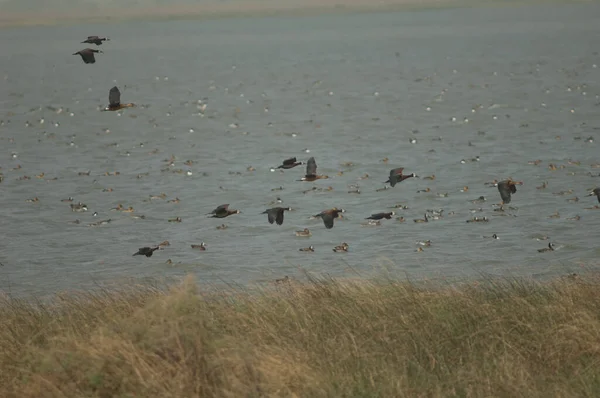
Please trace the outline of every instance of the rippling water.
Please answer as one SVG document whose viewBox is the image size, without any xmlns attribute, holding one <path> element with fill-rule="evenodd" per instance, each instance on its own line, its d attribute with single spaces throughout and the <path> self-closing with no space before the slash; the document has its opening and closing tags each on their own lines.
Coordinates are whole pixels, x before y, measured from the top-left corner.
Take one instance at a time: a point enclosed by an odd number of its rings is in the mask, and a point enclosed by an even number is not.
<svg viewBox="0 0 600 398">
<path fill-rule="evenodd" d="M 0 90 L 1 200 L 0 289 L 15 294 L 40 294 L 134 277 L 177 277 L 192 272 L 202 281 L 259 281 L 307 271 L 341 276 L 385 267 L 394 273 L 424 276 L 465 276 L 478 274 L 546 276 L 578 271 L 581 265 L 597 265 L 600 210 L 588 210 L 599 202 L 586 194 L 600 184 L 598 146 L 600 119 L 598 37 L 600 33 L 599 5 L 453 10 L 292 18 L 257 18 L 204 21 L 137 22 L 128 24 L 4 29 L 0 38 Z M 331 177 L 311 184 L 297 181 L 304 174 L 303 166 L 282 173 L 269 170 L 290 156 L 317 158 L 318 171 Z M 484 182 L 511 177 L 525 182 L 513 197 L 513 209 L 503 215 L 492 209 L 500 199 L 497 189 Z M 72 53 L 86 46 L 78 42 L 91 33 L 113 38 L 102 46 L 95 65 L 86 65 Z M 295 210 L 286 214 L 283 226 L 270 225 L 262 213 L 277 196 Z M 331 231 L 308 217 L 334 205 L 348 210 Z M 119 113 L 98 111 L 107 104 L 109 88 L 116 84 L 121 88 L 122 101 L 141 105 Z M 409 208 L 395 211 L 407 221 L 385 220 L 381 226 L 361 226 L 369 214 L 389 210 L 400 202 Z M 401 167 L 422 177 L 405 180 L 392 189 L 378 192 L 392 167 Z M 243 212 L 223 220 L 207 218 L 205 214 L 224 202 Z M 139 248 L 166 240 L 172 244 L 149 258 L 131 255 Z M 445 209 L 443 219 L 425 223 L 414 223 L 427 209 Z M 71 212 L 67 197 L 87 204 L 89 212 Z M 547 234 L 560 250 L 538 253 L 549 241 L 534 239 Z M 429 239 L 433 245 L 418 253 L 415 241 Z M 348 241 L 349 253 L 333 253 L 332 247 Z M 136 209 L 133 214 L 109 210 L 119 204 Z M 308 226 L 311 238 L 297 238 L 293 232 Z M 208 250 L 202 253 L 189 245 L 206 241 Z M 488 223 L 465 223 L 474 216 L 490 218 Z M 108 218 L 112 222 L 95 228 L 87 225 Z M 469 203 L 482 194 L 488 200 L 482 204 Z M 333 190 L 302 193 L 314 186 Z M 359 184 L 360 194 L 350 193 L 352 184 Z M 313 244 L 315 253 L 298 251 Z M 149 199 L 164 192 L 167 199 Z M 497 233 L 500 240 L 482 238 Z M 535 189 L 547 180 L 547 189 Z M 164 161 L 175 156 L 174 166 Z M 224 221 L 228 229 L 215 229 Z"/>
</svg>

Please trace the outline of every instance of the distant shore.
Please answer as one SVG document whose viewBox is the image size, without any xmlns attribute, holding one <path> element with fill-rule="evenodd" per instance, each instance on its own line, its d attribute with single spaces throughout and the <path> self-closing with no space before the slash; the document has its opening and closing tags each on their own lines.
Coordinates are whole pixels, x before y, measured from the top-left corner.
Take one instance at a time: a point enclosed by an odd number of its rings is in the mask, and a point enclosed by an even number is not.
<svg viewBox="0 0 600 398">
<path fill-rule="evenodd" d="M 3 11 L 0 15 L 0 27 L 69 24 L 110 23 L 131 20 L 207 19 L 253 16 L 271 16 L 276 15 L 293 16 L 310 15 L 326 13 L 346 13 L 447 8 L 491 6 L 500 6 L 566 3 L 562 0 L 514 0 L 510 1 L 488 0 L 385 0 L 378 1 L 362 0 L 294 0 L 290 1 L 260 0 L 234 0 L 230 1 L 212 1 L 196 5 L 180 5 L 140 7 L 127 7 L 126 2 L 123 7 L 99 7 L 83 8 L 73 11 L 49 9 L 32 12 L 18 11 Z M 577 3 L 590 3 L 596 0 L 576 0 Z"/>
</svg>

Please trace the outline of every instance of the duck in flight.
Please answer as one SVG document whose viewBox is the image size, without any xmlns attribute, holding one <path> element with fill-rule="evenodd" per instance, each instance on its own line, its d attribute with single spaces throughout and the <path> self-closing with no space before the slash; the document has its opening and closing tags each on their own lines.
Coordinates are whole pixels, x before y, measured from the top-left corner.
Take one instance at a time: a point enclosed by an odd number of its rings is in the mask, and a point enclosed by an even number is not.
<svg viewBox="0 0 600 398">
<path fill-rule="evenodd" d="M 315 181 L 319 179 L 325 179 L 330 178 L 326 175 L 318 175 L 317 172 L 317 166 L 314 157 L 312 157 L 308 159 L 307 163 L 306 172 L 305 176 L 301 178 L 302 179 L 298 181 L 303 181 L 310 182 Z"/>
<path fill-rule="evenodd" d="M 283 161 L 281 165 L 280 165 L 275 169 L 290 169 L 303 164 L 303 162 L 299 161 L 298 162 L 296 157 L 292 157 L 287 159 Z"/>
<path fill-rule="evenodd" d="M 404 167 L 399 167 L 401 168 L 397 168 L 390 170 L 389 178 L 388 179 L 385 183 L 390 183 L 391 187 L 393 187 L 398 183 L 404 181 L 404 180 L 412 177 L 416 177 L 417 176 L 413 173 L 412 173 L 408 175 L 404 175 L 403 173 Z"/>
<path fill-rule="evenodd" d="M 93 44 L 97 44 L 95 45 L 99 46 L 101 45 L 103 41 L 107 41 L 111 40 L 105 37 L 93 36 L 88 36 L 86 40 L 81 42 L 82 43 Z"/>
<path fill-rule="evenodd" d="M 241 212 L 238 210 L 229 210 L 229 204 L 222 204 L 213 210 L 211 213 L 210 213 L 206 215 L 211 215 L 212 218 L 224 218 L 234 214 L 238 214 Z"/>
<path fill-rule="evenodd" d="M 131 107 L 135 107 L 135 104 L 131 103 L 120 103 L 120 97 L 121 95 L 118 87 L 115 86 L 109 90 L 109 105 L 103 111 L 116 111 L 122 109 Z"/>
<path fill-rule="evenodd" d="M 160 246 L 158 246 L 153 248 L 149 247 L 145 247 L 139 248 L 138 252 L 134 253 L 133 256 L 140 255 L 145 255 L 146 257 L 150 257 L 152 256 L 154 251 L 158 250 Z"/>
<path fill-rule="evenodd" d="M 262 214 L 267 214 L 269 223 L 272 224 L 276 221 L 277 225 L 282 225 L 284 220 L 284 211 L 291 211 L 290 207 L 276 207 L 265 210 Z"/>
<path fill-rule="evenodd" d="M 93 64 L 96 62 L 94 54 L 97 53 L 104 53 L 100 50 L 98 50 L 87 48 L 79 51 L 71 55 L 80 55 L 82 59 L 85 64 Z"/>
<path fill-rule="evenodd" d="M 326 228 L 329 229 L 333 228 L 334 224 L 334 219 L 339 217 L 339 213 L 343 213 L 346 211 L 343 209 L 339 209 L 334 207 L 334 208 L 323 211 L 319 214 L 312 216 L 316 218 L 318 217 L 322 218 L 323 221 Z"/>
<path fill-rule="evenodd" d="M 523 182 L 516 182 L 509 178 L 509 179 L 498 182 L 497 187 L 500 194 L 502 200 L 502 204 L 509 204 L 511 201 L 511 195 L 517 192 L 516 185 L 523 185 Z"/>
</svg>

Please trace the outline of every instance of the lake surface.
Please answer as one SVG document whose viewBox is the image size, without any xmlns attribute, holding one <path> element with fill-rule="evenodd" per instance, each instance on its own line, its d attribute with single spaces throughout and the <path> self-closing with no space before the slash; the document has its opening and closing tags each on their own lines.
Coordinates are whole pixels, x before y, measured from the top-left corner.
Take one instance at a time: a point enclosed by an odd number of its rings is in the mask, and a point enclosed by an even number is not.
<svg viewBox="0 0 600 398">
<path fill-rule="evenodd" d="M 3 176 L 0 201 L 0 290 L 12 294 L 42 295 L 65 289 L 84 289 L 98 284 L 145 278 L 177 278 L 193 272 L 199 281 L 247 283 L 289 276 L 302 277 L 303 271 L 341 276 L 387 272 L 421 278 L 490 275 L 546 277 L 598 267 L 600 214 L 597 198 L 585 195 L 600 184 L 600 135 L 600 5 L 558 6 L 464 9 L 345 15 L 124 23 L 104 25 L 2 29 L 0 61 L 0 172 Z M 304 176 L 304 165 L 281 173 L 269 170 L 292 155 L 303 161 L 314 155 L 320 172 L 331 178 L 313 183 L 295 181 Z M 505 213 L 493 211 L 500 200 L 498 189 L 484 183 L 510 177 L 523 182 Z M 86 65 L 73 53 L 87 46 L 79 43 L 89 34 L 109 35 L 95 64 Z M 270 225 L 262 213 L 278 197 L 291 208 L 282 226 Z M 124 101 L 139 105 L 121 112 L 99 112 L 107 104 L 109 88 L 118 84 Z M 347 210 L 330 231 L 311 216 L 334 206 Z M 363 226 L 364 218 L 375 212 L 392 211 L 396 203 L 409 206 L 378 226 Z M 420 176 L 378 192 L 395 166 Z M 223 219 L 207 218 L 206 214 L 224 202 L 242 213 Z M 139 248 L 166 241 L 172 243 L 149 258 L 131 255 Z M 444 208 L 443 219 L 414 223 L 428 210 Z M 71 212 L 68 196 L 89 206 L 87 212 Z M 294 231 L 307 227 L 313 232 L 310 238 L 296 237 Z M 559 248 L 552 252 L 537 252 L 548 244 L 545 235 Z M 119 204 L 135 208 L 133 214 L 110 210 Z M 331 248 L 346 241 L 349 252 L 336 254 Z M 429 239 L 433 244 L 420 253 L 415 242 Z M 473 216 L 489 218 L 489 222 L 467 223 Z M 108 219 L 112 222 L 93 228 L 87 224 Z M 204 240 L 206 252 L 189 247 Z M 298 250 L 313 244 L 313 253 Z M 481 195 L 486 203 L 470 203 Z M 306 192 L 314 187 L 333 189 Z M 149 199 L 164 192 L 167 198 Z M 483 238 L 496 233 L 500 240 Z"/>
</svg>

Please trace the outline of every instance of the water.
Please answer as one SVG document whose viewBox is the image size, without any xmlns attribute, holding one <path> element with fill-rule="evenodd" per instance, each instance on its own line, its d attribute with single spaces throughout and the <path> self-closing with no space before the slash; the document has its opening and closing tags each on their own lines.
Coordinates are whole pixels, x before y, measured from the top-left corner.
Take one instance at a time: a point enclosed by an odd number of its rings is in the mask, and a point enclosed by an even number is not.
<svg viewBox="0 0 600 398">
<path fill-rule="evenodd" d="M 257 18 L 204 21 L 139 22 L 107 25 L 3 29 L 1 37 L 0 132 L 1 202 L 0 290 L 14 294 L 45 294 L 64 289 L 86 288 L 98 283 L 150 277 L 176 278 L 194 272 L 200 281 L 251 282 L 310 272 L 344 276 L 382 270 L 415 276 L 524 275 L 540 278 L 597 266 L 599 211 L 586 209 L 598 204 L 595 197 L 584 196 L 600 183 L 597 167 L 600 120 L 598 37 L 600 33 L 599 5 L 554 6 L 466 9 L 292 18 Z M 296 182 L 304 173 L 304 166 L 280 173 L 269 170 L 290 156 L 317 158 L 318 171 L 331 177 L 314 183 Z M 509 217 L 492 210 L 500 199 L 497 189 L 483 183 L 511 176 L 525 182 L 514 196 Z M 91 33 L 113 38 L 102 46 L 95 65 L 86 65 L 73 53 L 87 46 L 78 42 Z M 400 166 L 423 177 L 434 174 L 436 180 L 410 179 L 379 193 L 391 168 Z M 277 196 L 295 210 L 286 214 L 283 226 L 270 225 L 262 213 Z M 123 101 L 142 105 L 119 113 L 97 111 L 108 102 L 108 90 L 118 84 Z M 331 231 L 308 217 L 334 205 L 348 210 Z M 386 220 L 378 227 L 360 226 L 371 213 L 388 211 L 399 202 L 410 207 L 396 212 L 407 221 Z M 204 216 L 222 202 L 243 212 L 222 220 Z M 150 258 L 131 255 L 139 248 L 166 240 L 172 244 Z M 427 223 L 414 223 L 427 209 L 445 209 L 445 218 Z M 67 196 L 89 205 L 86 213 L 71 212 Z M 534 239 L 547 234 L 560 250 L 538 253 L 548 242 Z M 433 245 L 418 253 L 415 241 L 431 239 Z M 333 253 L 332 247 L 348 241 L 349 253 Z M 119 204 L 136 209 L 133 214 L 109 210 Z M 312 238 L 296 238 L 294 230 L 311 229 Z M 474 216 L 490 218 L 489 223 L 465 223 Z M 190 244 L 207 242 L 206 252 L 191 249 Z M 331 191 L 302 193 L 313 187 L 333 187 Z M 87 224 L 110 218 L 113 222 L 95 228 Z M 361 194 L 348 193 L 350 184 L 359 184 Z M 482 195 L 488 199 L 483 205 L 468 202 Z M 314 244 L 314 254 L 298 251 Z M 208 105 L 201 116 L 198 99 Z M 167 199 L 148 199 L 164 191 Z M 175 155 L 174 167 L 164 161 Z M 482 238 L 497 233 L 500 240 Z M 535 188 L 547 180 L 546 190 Z M 181 216 L 181 224 L 167 221 Z M 547 218 L 558 210 L 560 218 Z M 228 229 L 215 229 L 224 221 Z M 571 195 L 554 195 L 572 189 Z M 474 215 L 469 209 L 484 208 Z M 167 202 L 178 196 L 180 203 Z"/>
</svg>

